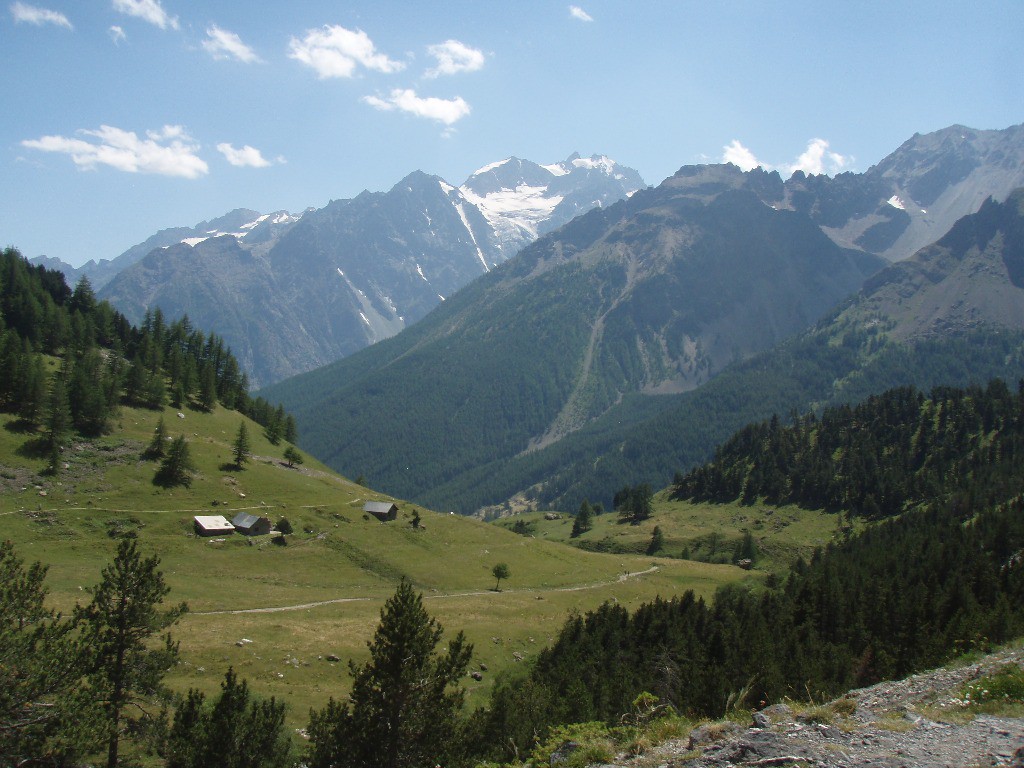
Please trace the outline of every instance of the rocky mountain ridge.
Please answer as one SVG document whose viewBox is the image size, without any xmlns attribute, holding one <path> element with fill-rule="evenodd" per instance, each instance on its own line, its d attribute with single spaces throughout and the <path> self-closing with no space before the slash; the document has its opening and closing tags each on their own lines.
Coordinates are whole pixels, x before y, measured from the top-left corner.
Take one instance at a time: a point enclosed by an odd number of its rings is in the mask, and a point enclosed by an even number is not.
<svg viewBox="0 0 1024 768">
<path fill-rule="evenodd" d="M 807 216 L 791 210 L 774 210 L 748 189 L 728 189 L 703 203 L 670 184 L 639 192 L 611 207 L 592 210 L 526 247 L 514 258 L 473 282 L 412 328 L 353 357 L 267 389 L 264 394 L 294 412 L 307 448 L 344 473 L 365 473 L 394 495 L 411 499 L 461 472 L 538 451 L 563 439 L 633 395 L 681 392 L 701 385 L 729 363 L 761 351 L 808 327 L 885 263 L 879 257 L 835 245 Z M 359 441 L 336 441 L 340 420 L 362 436 Z M 431 449 L 443 439 L 445 452 Z M 412 460 L 430 453 L 431 461 Z"/>
<path fill-rule="evenodd" d="M 169 315 L 185 314 L 204 327 L 217 328 L 242 362 L 255 387 L 326 364 L 393 335 L 420 318 L 468 282 L 496 267 L 547 227 L 556 227 L 579 211 L 627 197 L 644 184 L 637 173 L 600 156 L 583 161 L 575 155 L 563 163 L 544 167 L 525 161 L 503 161 L 476 172 L 461 189 L 417 170 L 385 192 L 367 192 L 294 217 L 284 212 L 267 215 L 245 210 L 189 230 L 167 230 L 128 252 L 132 259 L 145 247 L 155 247 L 116 275 L 97 292 L 133 320 L 139 321 L 147 309 L 158 306 Z"/>
<path fill-rule="evenodd" d="M 396 495 L 466 512 L 510 504 L 519 509 L 535 501 L 573 510 L 582 497 L 608 499 L 611 484 L 649 479 L 658 488 L 713 446 L 705 423 L 727 432 L 740 426 L 717 416 L 726 409 L 749 420 L 771 416 L 747 405 L 765 399 L 779 413 L 902 384 L 966 384 L 972 372 L 943 358 L 963 341 L 913 357 L 934 366 L 940 359 L 946 382 L 914 367 L 895 346 L 879 357 L 879 346 L 860 348 L 880 319 L 841 319 L 866 334 L 863 339 L 838 327 L 776 356 L 789 362 L 785 372 L 766 357 L 759 365 L 777 379 L 758 383 L 742 370 L 719 395 L 697 391 L 722 370 L 814 325 L 885 261 L 862 250 L 840 248 L 820 224 L 838 193 L 826 177 L 808 177 L 830 194 L 811 199 L 789 192 L 777 174 L 719 165 L 684 168 L 657 187 L 641 191 L 612 207 L 590 211 L 524 249 L 516 258 L 464 289 L 425 322 L 378 348 L 269 392 L 294 410 L 308 447 L 342 472 L 364 473 Z M 986 289 L 972 293 L 974 265 L 945 281 L 936 274 L 936 261 L 922 268 L 916 259 L 891 265 L 883 275 L 919 270 L 947 286 L 927 300 L 943 312 L 937 338 L 944 342 L 1001 320 L 1003 329 L 1020 329 L 1009 312 L 1004 318 L 988 299 L 1002 294 L 1000 306 L 1015 307 L 1016 256 L 1002 252 L 1007 240 L 992 214 L 1015 211 L 1013 198 L 955 226 L 953 232 L 974 232 L 978 254 L 945 255 L 949 263 L 985 264 Z M 340 446 L 331 437 L 340 428 L 335 412 L 365 437 Z M 408 469 L 441 438 L 446 450 L 420 470 Z M 987 377 L 1016 369 L 977 358 Z M 896 279 L 890 291 L 916 296 L 919 285 Z M 717 417 L 701 419 L 688 409 L 696 402 L 715 409 Z M 690 390 L 698 394 L 682 402 L 635 396 L 656 394 L 681 397 Z M 910 301 L 905 310 L 923 323 L 927 312 Z M 890 188 L 878 188 L 881 204 L 889 207 Z M 379 415 L 401 414 L 401 425 Z M 889 331 L 902 320 L 881 320 Z M 755 389 L 735 391 L 740 379 Z M 871 367 L 869 376 L 857 374 L 861 364 Z M 432 403 L 430 414 L 420 412 L 422 403 Z"/>
<path fill-rule="evenodd" d="M 797 211 L 808 216 L 839 246 L 860 249 L 895 262 L 906 258 L 942 237 L 959 219 L 977 211 L 988 197 L 1002 202 L 1014 190 L 1024 185 L 1024 124 L 1001 130 L 978 130 L 956 125 L 926 135 L 916 134 L 880 162 L 862 173 L 844 172 L 833 177 L 796 172 L 786 181 L 775 171 L 769 172 L 759 168 L 745 173 L 734 166 L 685 166 L 662 184 L 703 202 L 727 189 L 748 188 L 773 208 Z"/>
</svg>

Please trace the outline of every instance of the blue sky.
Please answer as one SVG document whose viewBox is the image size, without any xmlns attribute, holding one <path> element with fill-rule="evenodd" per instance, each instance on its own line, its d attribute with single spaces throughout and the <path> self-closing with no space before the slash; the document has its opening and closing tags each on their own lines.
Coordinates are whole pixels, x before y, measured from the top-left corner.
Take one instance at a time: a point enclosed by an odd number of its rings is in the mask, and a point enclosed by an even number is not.
<svg viewBox="0 0 1024 768">
<path fill-rule="evenodd" d="M 656 184 L 685 164 L 725 161 L 829 173 L 866 170 L 911 136 L 959 123 L 976 128 L 1005 128 L 1024 119 L 1024 2 L 976 2 L 698 2 L 583 0 L 578 2 L 421 2 L 298 0 L 292 3 L 226 0 L 3 0 L 0 147 L 0 244 L 17 246 L 26 256 L 51 255 L 77 265 L 91 258 L 112 258 L 161 228 L 194 224 L 239 207 L 296 211 L 371 190 L 386 190 L 412 170 L 424 170 L 459 185 L 477 167 L 513 155 L 546 164 L 575 152 L 607 154 Z"/>
</svg>

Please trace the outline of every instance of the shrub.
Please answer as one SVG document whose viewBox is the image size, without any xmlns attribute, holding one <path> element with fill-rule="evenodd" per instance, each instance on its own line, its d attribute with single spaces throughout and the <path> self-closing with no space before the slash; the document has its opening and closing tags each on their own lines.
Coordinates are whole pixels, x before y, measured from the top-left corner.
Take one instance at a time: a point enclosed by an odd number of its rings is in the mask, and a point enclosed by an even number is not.
<svg viewBox="0 0 1024 768">
<path fill-rule="evenodd" d="M 989 702 L 1010 703 L 1024 703 L 1024 669 L 1015 665 L 1009 665 L 997 671 L 968 684 L 964 687 L 962 698 L 964 706 L 979 705 Z"/>
<path fill-rule="evenodd" d="M 578 744 L 578 748 L 571 752 L 561 764 L 569 768 L 579 768 L 596 763 L 609 763 L 614 757 L 615 750 L 612 735 L 607 726 L 600 722 L 587 722 L 559 726 L 552 728 L 544 742 L 538 745 L 531 755 L 529 763 L 534 766 L 547 766 L 551 764 L 552 754 L 559 752 L 569 741 Z"/>
</svg>

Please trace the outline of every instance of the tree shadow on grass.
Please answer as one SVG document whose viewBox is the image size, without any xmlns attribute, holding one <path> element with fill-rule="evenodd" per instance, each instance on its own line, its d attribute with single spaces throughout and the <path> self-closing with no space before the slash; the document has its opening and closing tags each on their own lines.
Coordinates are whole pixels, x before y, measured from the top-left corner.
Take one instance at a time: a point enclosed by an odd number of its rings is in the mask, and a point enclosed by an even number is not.
<svg viewBox="0 0 1024 768">
<path fill-rule="evenodd" d="M 51 455 L 51 447 L 48 439 L 44 436 L 39 436 L 25 442 L 18 447 L 15 452 L 20 456 L 24 458 L 35 459 L 49 458 Z"/>
<path fill-rule="evenodd" d="M 37 432 L 37 425 L 31 421 L 21 418 L 6 423 L 3 429 L 15 434 L 29 434 Z"/>
</svg>

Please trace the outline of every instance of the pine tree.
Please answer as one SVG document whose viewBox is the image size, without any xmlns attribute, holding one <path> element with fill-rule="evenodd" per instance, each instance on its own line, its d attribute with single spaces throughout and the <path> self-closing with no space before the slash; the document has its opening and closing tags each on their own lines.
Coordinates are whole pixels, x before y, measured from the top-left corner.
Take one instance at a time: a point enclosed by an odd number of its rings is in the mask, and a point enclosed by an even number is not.
<svg viewBox="0 0 1024 768">
<path fill-rule="evenodd" d="M 295 419 L 292 414 L 287 414 L 285 420 L 283 436 L 286 441 L 293 444 L 297 441 L 297 427 Z"/>
<path fill-rule="evenodd" d="M 581 504 L 574 521 L 570 537 L 575 538 L 592 529 L 593 521 L 593 510 L 588 500 L 584 499 Z"/>
<path fill-rule="evenodd" d="M 43 584 L 47 568 L 37 563 L 25 568 L 10 542 L 0 542 L 0 765 L 71 765 L 102 744 L 100 713 L 89 697 L 84 695 L 80 683 L 84 670 L 84 650 L 78 639 L 74 622 L 68 621 L 45 606 L 46 590 Z"/>
<path fill-rule="evenodd" d="M 664 536 L 660 526 L 655 526 L 655 527 L 652 533 L 652 537 L 646 550 L 646 554 L 653 555 L 664 548 Z"/>
<path fill-rule="evenodd" d="M 244 420 L 240 423 L 233 446 L 234 465 L 240 470 L 242 469 L 249 458 L 251 448 L 246 424 Z"/>
<path fill-rule="evenodd" d="M 424 610 L 421 597 L 404 578 L 393 595 L 385 604 L 373 641 L 369 643 L 370 659 L 364 665 L 348 665 L 353 679 L 352 691 L 346 704 L 330 700 L 325 710 L 312 712 L 309 730 L 310 746 L 305 759 L 310 768 L 426 768 L 447 764 L 459 756 L 459 720 L 465 692 L 456 684 L 464 674 L 473 651 L 461 632 L 448 645 L 446 654 L 434 653 L 442 635 L 442 627 Z"/>
<path fill-rule="evenodd" d="M 276 445 L 279 443 L 284 433 L 285 423 L 285 419 L 283 413 L 283 406 L 276 411 L 271 412 L 268 415 L 269 420 L 266 426 L 265 433 L 268 440 L 271 444 Z"/>
<path fill-rule="evenodd" d="M 244 680 L 240 682 L 233 669 L 229 667 L 219 695 L 210 708 L 204 706 L 205 696 L 192 688 L 175 714 L 168 740 L 167 768 L 206 768 L 211 765 L 223 768 L 281 768 L 292 765 L 291 745 L 284 727 L 285 705 L 273 699 L 262 700 L 252 697 Z"/>
<path fill-rule="evenodd" d="M 126 709 L 137 697 L 154 695 L 159 689 L 162 677 L 177 658 L 178 648 L 168 633 L 163 638 L 163 643 L 155 649 L 149 646 L 149 640 L 174 624 L 188 609 L 184 603 L 167 610 L 158 608 L 170 590 L 157 567 L 160 561 L 156 555 L 143 559 L 133 538 L 122 538 L 114 561 L 102 571 L 101 582 L 92 590 L 93 600 L 77 614 L 84 623 L 83 637 L 92 654 L 89 680 L 97 701 L 102 703 L 106 713 L 107 768 L 117 768 L 122 731 L 126 720 Z"/>
<path fill-rule="evenodd" d="M 145 452 L 144 456 L 151 459 L 162 458 L 166 452 L 166 441 L 167 435 L 163 415 L 161 415 L 155 428 L 153 437 Z"/>
<path fill-rule="evenodd" d="M 212 363 L 207 363 L 201 368 L 199 379 L 199 405 L 205 411 L 212 411 L 217 403 L 216 371 Z"/>
<path fill-rule="evenodd" d="M 153 483 L 167 487 L 181 485 L 187 487 L 191 484 L 192 476 L 195 472 L 196 468 L 191 458 L 191 454 L 188 444 L 182 434 L 172 441 L 154 479 Z"/>
<path fill-rule="evenodd" d="M 42 355 L 32 354 L 23 363 L 23 369 L 18 394 L 18 414 L 27 423 L 32 426 L 37 426 L 40 421 L 46 399 L 46 375 Z"/>
<path fill-rule="evenodd" d="M 60 371 L 52 379 L 48 401 L 48 412 L 45 426 L 46 430 L 46 444 L 50 457 L 50 471 L 56 471 L 59 465 L 61 453 L 64 449 L 64 444 L 70 435 L 72 423 L 70 406 L 68 401 L 67 390 Z"/>
<path fill-rule="evenodd" d="M 92 436 L 100 435 L 107 429 L 110 412 L 107 393 L 104 389 L 106 374 L 104 363 L 98 348 L 92 348 L 82 353 L 73 368 L 68 386 L 68 396 L 74 425 L 84 434 Z"/>
</svg>

